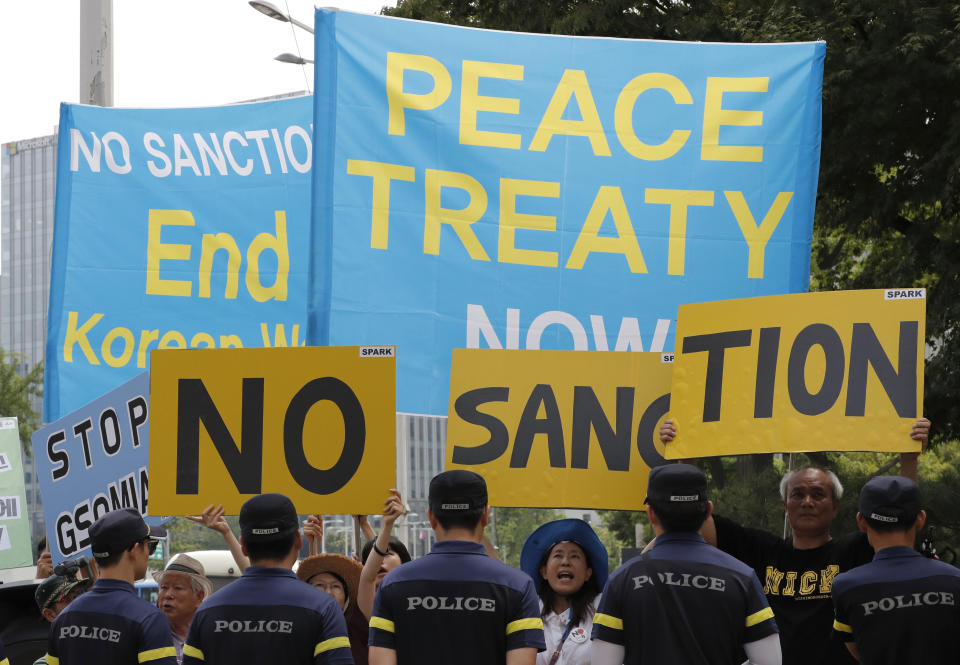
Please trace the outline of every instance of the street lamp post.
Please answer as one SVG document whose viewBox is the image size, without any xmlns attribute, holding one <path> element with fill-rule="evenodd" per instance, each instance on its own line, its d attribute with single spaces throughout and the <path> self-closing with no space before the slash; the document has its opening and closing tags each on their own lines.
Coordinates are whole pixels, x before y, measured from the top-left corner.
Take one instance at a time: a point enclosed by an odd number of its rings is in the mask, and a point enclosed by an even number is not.
<svg viewBox="0 0 960 665">
<path fill-rule="evenodd" d="M 271 3 L 261 0 L 250 0 L 249 3 L 253 8 L 267 16 L 283 22 L 289 22 L 293 25 L 313 34 L 315 30 L 310 26 L 303 23 L 284 13 L 278 8 Z"/>
<path fill-rule="evenodd" d="M 282 53 L 274 58 L 275 60 L 280 62 L 300 65 L 309 64 L 313 64 L 315 60 L 300 57 L 290 53 Z"/>
<path fill-rule="evenodd" d="M 419 517 L 418 513 L 411 511 L 403 514 L 400 519 L 398 526 L 403 528 L 403 540 L 408 546 L 412 546 L 415 555 L 415 549 L 416 543 L 411 543 L 411 539 L 410 535 L 411 531 L 411 527 L 415 524 L 412 520 Z"/>
</svg>

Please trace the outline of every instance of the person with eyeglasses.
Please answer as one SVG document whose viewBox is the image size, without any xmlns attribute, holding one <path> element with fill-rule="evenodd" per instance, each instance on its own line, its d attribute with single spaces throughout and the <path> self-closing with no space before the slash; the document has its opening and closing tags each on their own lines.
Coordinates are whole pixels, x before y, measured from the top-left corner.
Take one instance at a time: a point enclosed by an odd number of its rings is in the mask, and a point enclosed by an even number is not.
<svg viewBox="0 0 960 665">
<path fill-rule="evenodd" d="M 367 647 L 368 623 L 357 606 L 357 591 L 362 567 L 360 563 L 344 555 L 328 553 L 318 553 L 303 559 L 297 569 L 297 576 L 303 581 L 333 597 L 344 614 L 351 651 L 355 665 L 367 665 L 368 661 Z"/>
<path fill-rule="evenodd" d="M 93 663 L 167 665 L 177 665 L 176 655 L 167 618 L 159 609 L 137 596 L 133 582 L 145 578 L 150 554 L 157 548 L 157 538 L 167 535 L 163 529 L 149 527 L 136 509 L 129 508 L 110 512 L 98 519 L 88 530 L 92 552 L 99 565 L 100 576 L 91 589 L 68 605 L 55 620 L 50 635 L 46 660 L 49 665 L 65 665 Z"/>
</svg>

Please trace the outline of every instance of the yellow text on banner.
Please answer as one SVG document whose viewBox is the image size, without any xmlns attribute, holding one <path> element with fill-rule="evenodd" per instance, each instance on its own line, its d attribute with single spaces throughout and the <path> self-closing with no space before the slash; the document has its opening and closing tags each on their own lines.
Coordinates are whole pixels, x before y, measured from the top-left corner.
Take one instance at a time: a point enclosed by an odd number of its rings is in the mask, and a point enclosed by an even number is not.
<svg viewBox="0 0 960 665">
<path fill-rule="evenodd" d="M 382 494 L 395 483 L 395 347 L 391 346 L 238 349 L 154 350 L 151 360 L 150 514 L 196 514 L 209 504 L 223 504 L 227 514 L 237 514 L 244 501 L 258 493 L 277 492 L 290 496 L 300 513 L 367 514 L 382 511 Z"/>
<path fill-rule="evenodd" d="M 920 444 L 909 437 L 911 424 L 922 415 L 926 291 L 922 289 L 879 289 L 873 290 L 807 293 L 684 305 L 679 306 L 671 415 L 677 425 L 677 438 L 667 446 L 667 457 L 672 459 L 746 453 L 828 451 L 917 452 Z"/>
<path fill-rule="evenodd" d="M 495 506 L 641 509 L 645 497 L 649 467 L 665 463 L 655 439 L 659 424 L 669 408 L 669 389 L 673 354 L 651 353 L 458 349 L 453 351 L 445 468 L 466 468 L 483 475 L 487 483 L 490 504 Z"/>
</svg>

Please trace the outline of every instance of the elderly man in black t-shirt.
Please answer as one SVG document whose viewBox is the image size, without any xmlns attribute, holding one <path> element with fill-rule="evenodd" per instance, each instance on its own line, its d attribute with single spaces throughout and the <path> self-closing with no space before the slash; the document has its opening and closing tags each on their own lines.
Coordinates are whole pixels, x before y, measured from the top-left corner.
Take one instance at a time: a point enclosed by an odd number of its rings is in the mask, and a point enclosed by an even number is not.
<svg viewBox="0 0 960 665">
<path fill-rule="evenodd" d="M 841 641 L 833 636 L 832 582 L 837 574 L 871 561 L 874 553 L 864 534 L 856 531 L 833 539 L 829 529 L 838 512 L 843 489 L 839 479 L 830 471 L 808 466 L 785 474 L 779 489 L 793 537 L 785 539 L 763 530 L 745 527 L 717 515 L 708 518 L 701 532 L 705 540 L 753 567 L 763 586 L 779 627 L 784 665 L 849 665 L 855 663 Z M 901 454 L 901 475 L 917 480 L 917 453 Z M 922 418 L 913 425 L 910 436 L 925 447 L 930 427 L 929 420 Z M 676 428 L 672 420 L 666 420 L 660 430 L 660 439 L 666 443 L 676 437 Z"/>
</svg>

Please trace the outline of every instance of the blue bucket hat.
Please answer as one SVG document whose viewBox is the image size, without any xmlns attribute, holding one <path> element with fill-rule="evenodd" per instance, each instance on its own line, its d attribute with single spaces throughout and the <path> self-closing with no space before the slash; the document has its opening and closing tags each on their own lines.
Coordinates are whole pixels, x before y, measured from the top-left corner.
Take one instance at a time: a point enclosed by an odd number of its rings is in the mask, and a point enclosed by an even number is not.
<svg viewBox="0 0 960 665">
<path fill-rule="evenodd" d="M 572 542 L 580 546 L 587 555 L 589 567 L 593 570 L 593 575 L 597 582 L 598 588 L 602 590 L 608 578 L 608 554 L 605 547 L 591 527 L 583 520 L 570 518 L 552 521 L 542 525 L 531 534 L 523 544 L 520 569 L 533 579 L 538 593 L 544 580 L 539 571 L 543 559 L 553 546 L 561 542 Z"/>
</svg>

